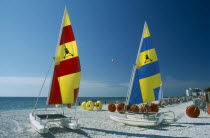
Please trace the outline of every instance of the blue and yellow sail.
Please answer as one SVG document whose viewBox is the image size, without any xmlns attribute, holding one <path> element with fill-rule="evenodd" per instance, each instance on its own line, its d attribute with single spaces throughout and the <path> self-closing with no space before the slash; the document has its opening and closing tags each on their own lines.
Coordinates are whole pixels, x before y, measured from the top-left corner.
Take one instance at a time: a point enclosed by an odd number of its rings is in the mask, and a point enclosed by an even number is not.
<svg viewBox="0 0 210 138">
<path fill-rule="evenodd" d="M 158 58 L 154 47 L 152 46 L 151 41 L 150 33 L 148 27 L 149 26 L 145 23 L 140 46 L 139 51 L 137 58 L 132 81 L 128 99 L 127 104 L 132 105 L 130 104 L 135 104 L 146 103 L 162 99 L 163 95 L 162 90 L 162 84 L 160 71 L 159 67 Z"/>
</svg>

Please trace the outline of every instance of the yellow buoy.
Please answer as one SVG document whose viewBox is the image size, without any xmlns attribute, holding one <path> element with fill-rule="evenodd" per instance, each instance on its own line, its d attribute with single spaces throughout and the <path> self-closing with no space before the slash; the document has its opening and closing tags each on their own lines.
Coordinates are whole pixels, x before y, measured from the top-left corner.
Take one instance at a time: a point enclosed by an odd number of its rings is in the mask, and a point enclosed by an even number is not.
<svg viewBox="0 0 210 138">
<path fill-rule="evenodd" d="M 56 104 L 55 106 L 56 108 L 60 108 L 61 105 L 60 104 Z"/>
<path fill-rule="evenodd" d="M 82 102 L 81 106 L 83 110 L 84 109 L 85 111 L 86 107 L 86 102 Z"/>
<path fill-rule="evenodd" d="M 97 101 L 95 105 L 97 110 L 101 110 L 102 108 L 102 102 L 101 101 Z"/>
<path fill-rule="evenodd" d="M 94 107 L 94 103 L 92 101 L 88 101 L 86 104 L 86 108 L 88 111 L 92 111 Z"/>
</svg>

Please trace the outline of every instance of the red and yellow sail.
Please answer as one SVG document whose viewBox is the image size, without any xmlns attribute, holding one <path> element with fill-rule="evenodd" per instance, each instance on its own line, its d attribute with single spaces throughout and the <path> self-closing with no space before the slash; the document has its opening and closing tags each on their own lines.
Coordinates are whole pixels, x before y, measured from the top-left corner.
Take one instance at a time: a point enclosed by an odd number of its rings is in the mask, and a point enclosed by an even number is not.
<svg viewBox="0 0 210 138">
<path fill-rule="evenodd" d="M 55 58 L 55 63 L 52 81 L 50 92 L 48 99 L 48 104 L 68 104 L 75 103 L 77 100 L 79 88 L 80 84 L 81 72 L 80 62 L 78 54 L 78 50 L 75 38 L 73 32 L 72 27 L 68 13 L 69 12 L 65 9 L 63 20 L 62 29 L 59 43 L 57 51 Z"/>
</svg>

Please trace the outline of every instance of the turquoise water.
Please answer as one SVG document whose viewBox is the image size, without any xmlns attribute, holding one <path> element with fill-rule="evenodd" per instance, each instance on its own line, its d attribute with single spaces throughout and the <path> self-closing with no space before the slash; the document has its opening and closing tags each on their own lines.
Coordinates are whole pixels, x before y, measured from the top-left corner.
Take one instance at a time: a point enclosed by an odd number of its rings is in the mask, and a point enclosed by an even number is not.
<svg viewBox="0 0 210 138">
<path fill-rule="evenodd" d="M 33 109 L 37 98 L 35 97 L 0 97 L 0 110 L 14 110 L 29 109 Z M 79 105 L 80 102 L 80 105 L 83 101 L 87 101 L 94 100 L 100 101 L 104 104 L 114 103 L 125 102 L 126 97 L 78 97 L 78 102 L 74 104 L 77 105 Z M 41 97 L 40 96 L 39 101 L 37 105 L 37 108 L 44 108 L 46 106 L 46 102 L 47 98 L 45 97 Z M 55 107 L 54 105 L 50 105 L 47 107 Z"/>
</svg>

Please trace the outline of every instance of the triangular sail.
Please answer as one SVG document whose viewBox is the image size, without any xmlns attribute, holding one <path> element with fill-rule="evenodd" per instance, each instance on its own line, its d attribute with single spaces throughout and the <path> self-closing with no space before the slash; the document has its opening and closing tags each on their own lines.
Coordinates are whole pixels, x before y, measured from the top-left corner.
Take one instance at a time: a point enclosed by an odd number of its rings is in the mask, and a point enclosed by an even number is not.
<svg viewBox="0 0 210 138">
<path fill-rule="evenodd" d="M 80 62 L 78 54 L 78 50 L 75 38 L 73 32 L 70 20 L 68 13 L 68 12 L 65 8 L 63 19 L 63 23 L 62 23 L 60 39 L 58 46 L 57 51 L 55 58 L 55 64 L 54 69 L 51 86 L 48 99 L 48 104 L 68 104 L 75 103 L 77 100 L 80 83 L 81 71 Z"/>
<path fill-rule="evenodd" d="M 130 90 L 128 95 L 127 104 L 131 105 L 132 104 L 137 104 L 150 102 L 162 99 L 163 96 L 162 91 L 162 84 L 160 72 L 159 67 L 158 60 L 155 49 L 152 45 L 151 46 L 150 33 L 147 25 L 145 21 L 144 29 L 143 32 L 140 46 L 135 66 L 134 67 L 133 73 L 133 77 L 131 80 Z"/>
</svg>

